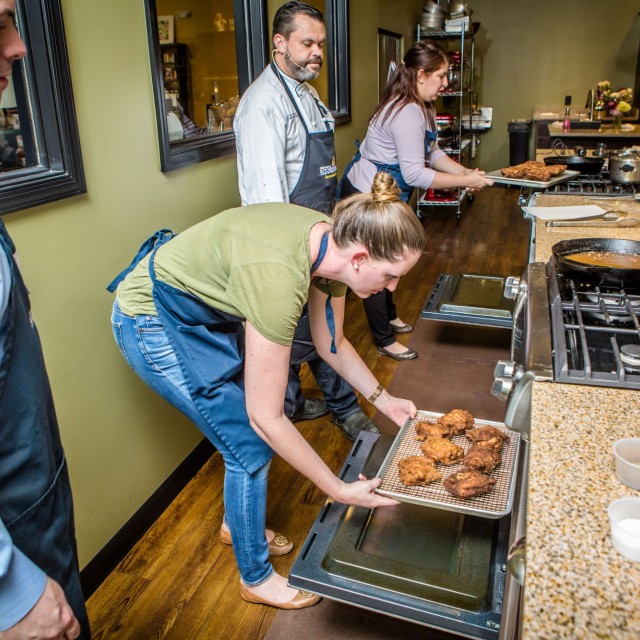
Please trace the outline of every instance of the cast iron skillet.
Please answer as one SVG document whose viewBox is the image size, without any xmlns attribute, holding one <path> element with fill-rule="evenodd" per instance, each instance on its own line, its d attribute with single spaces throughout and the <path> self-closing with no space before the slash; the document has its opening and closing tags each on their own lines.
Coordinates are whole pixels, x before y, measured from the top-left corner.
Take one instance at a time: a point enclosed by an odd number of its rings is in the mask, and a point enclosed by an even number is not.
<svg viewBox="0 0 640 640">
<path fill-rule="evenodd" d="M 576 156 L 551 156 L 543 158 L 546 165 L 566 164 L 568 170 L 577 170 L 583 175 L 596 175 L 601 172 L 604 162 L 604 158 L 600 158 Z"/>
<path fill-rule="evenodd" d="M 587 251 L 606 252 L 622 254 L 640 255 L 640 241 L 606 238 L 582 238 L 560 241 L 552 247 L 552 252 L 555 257 L 557 270 L 562 274 L 574 280 L 577 286 L 596 286 L 614 288 L 622 288 L 628 293 L 638 293 L 640 289 L 640 269 L 632 268 L 613 268 L 583 264 L 569 260 L 571 255 Z"/>
</svg>

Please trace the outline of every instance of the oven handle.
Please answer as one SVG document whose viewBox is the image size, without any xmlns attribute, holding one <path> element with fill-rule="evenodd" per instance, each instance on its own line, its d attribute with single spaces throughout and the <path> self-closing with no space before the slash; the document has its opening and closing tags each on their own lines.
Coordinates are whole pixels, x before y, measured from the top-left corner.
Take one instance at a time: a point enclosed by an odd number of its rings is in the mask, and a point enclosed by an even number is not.
<svg viewBox="0 0 640 640">
<path fill-rule="evenodd" d="M 521 636 L 521 613 L 523 590 L 510 570 L 506 570 L 505 583 L 502 607 L 502 615 L 499 636 L 499 640 L 515 640 Z M 517 482 L 512 517 L 512 524 L 509 539 L 509 547 L 510 551 L 526 534 L 527 492 L 527 486 L 529 451 L 529 442 L 521 438 L 520 447 L 520 454 L 521 458 L 520 471 Z"/>
</svg>

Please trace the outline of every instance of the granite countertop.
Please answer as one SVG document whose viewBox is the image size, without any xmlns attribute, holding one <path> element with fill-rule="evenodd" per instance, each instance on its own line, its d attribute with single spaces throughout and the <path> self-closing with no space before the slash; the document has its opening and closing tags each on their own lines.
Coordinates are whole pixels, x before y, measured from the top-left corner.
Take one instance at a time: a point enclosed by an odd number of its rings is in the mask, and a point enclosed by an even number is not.
<svg viewBox="0 0 640 640">
<path fill-rule="evenodd" d="M 549 124 L 549 134 L 553 137 L 571 137 L 618 138 L 640 138 L 640 125 L 636 125 L 629 123 L 625 123 L 625 129 L 615 132 L 610 124 L 604 123 L 600 130 L 596 129 L 587 129 L 577 128 L 564 131 L 561 125 Z"/>
<path fill-rule="evenodd" d="M 544 221 L 536 221 L 535 236 L 536 240 L 535 251 L 535 261 L 547 262 L 552 254 L 552 246 L 562 240 L 574 238 L 586 238 L 601 237 L 640 240 L 640 227 L 625 228 L 605 227 L 585 228 L 579 227 L 547 227 Z M 597 205 L 606 210 L 618 210 L 627 212 L 640 219 L 640 202 L 631 199 L 605 200 L 587 199 L 577 196 L 562 195 L 558 196 L 541 194 L 536 199 L 536 206 L 551 206 Z"/>
<path fill-rule="evenodd" d="M 617 481 L 611 445 L 617 438 L 637 436 L 640 422 L 640 394 L 636 391 L 550 383 L 534 383 L 533 390 L 527 529 L 527 564 L 524 597 L 523 640 L 534 640 L 600 638 L 637 640 L 640 636 L 640 608 L 637 603 L 640 592 L 640 564 L 625 559 L 612 547 L 607 507 L 616 498 L 640 494 Z"/>
<path fill-rule="evenodd" d="M 633 563 L 616 552 L 611 543 L 607 505 L 619 497 L 640 494 L 616 480 L 612 444 L 617 438 L 638 436 L 640 421 L 640 395 L 639 391 L 538 381 L 533 386 L 528 508 L 527 513 L 527 569 L 524 595 L 523 640 L 602 638 L 618 640 L 637 640 L 640 636 L 640 608 L 637 603 L 640 592 L 640 563 Z M 536 221 L 536 261 L 548 261 L 553 244 L 559 240 L 580 237 L 606 237 L 640 239 L 640 228 L 614 229 L 550 228 Z M 598 203 L 581 197 L 541 195 L 536 200 L 536 206 L 560 206 Z M 640 202 L 619 200 L 600 203 L 604 208 L 621 209 L 640 216 Z"/>
</svg>

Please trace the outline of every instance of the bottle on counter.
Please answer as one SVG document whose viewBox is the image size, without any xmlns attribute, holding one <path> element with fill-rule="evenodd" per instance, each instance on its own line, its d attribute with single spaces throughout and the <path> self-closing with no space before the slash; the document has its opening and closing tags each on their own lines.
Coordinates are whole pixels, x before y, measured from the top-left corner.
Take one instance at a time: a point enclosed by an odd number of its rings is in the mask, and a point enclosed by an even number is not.
<svg viewBox="0 0 640 640">
<path fill-rule="evenodd" d="M 565 113 L 562 128 L 564 132 L 568 132 L 571 126 L 570 123 L 570 114 L 571 96 L 565 96 Z"/>
</svg>

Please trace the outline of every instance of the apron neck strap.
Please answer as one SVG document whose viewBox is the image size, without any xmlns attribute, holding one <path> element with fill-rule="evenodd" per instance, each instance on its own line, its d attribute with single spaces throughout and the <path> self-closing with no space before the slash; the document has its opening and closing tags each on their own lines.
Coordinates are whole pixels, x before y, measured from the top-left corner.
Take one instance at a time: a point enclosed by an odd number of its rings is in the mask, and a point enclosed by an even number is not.
<svg viewBox="0 0 640 640">
<path fill-rule="evenodd" d="M 331 295 L 327 286 L 328 296 L 325 305 L 325 314 L 331 338 L 331 353 L 337 353 L 335 342 L 335 322 L 333 310 L 331 304 Z M 313 264 L 311 268 L 311 273 L 316 270 L 321 263 L 325 256 L 327 251 L 330 231 L 326 231 L 323 235 L 321 241 L 318 256 Z"/>
</svg>

